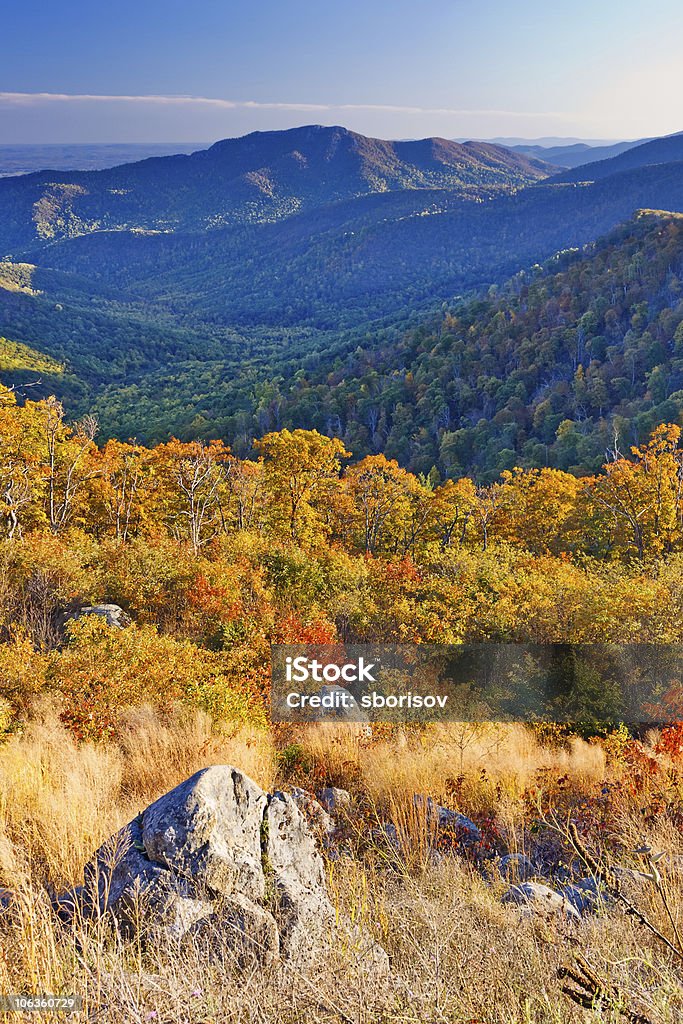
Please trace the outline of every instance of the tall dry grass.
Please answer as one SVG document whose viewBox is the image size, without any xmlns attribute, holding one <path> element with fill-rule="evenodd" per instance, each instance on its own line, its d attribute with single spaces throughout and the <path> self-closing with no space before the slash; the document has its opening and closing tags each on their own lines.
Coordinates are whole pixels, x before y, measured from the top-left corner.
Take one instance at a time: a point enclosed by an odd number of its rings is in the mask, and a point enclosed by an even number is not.
<svg viewBox="0 0 683 1024">
<path fill-rule="evenodd" d="M 515 796 L 526 790 L 541 772 L 571 775 L 578 785 L 604 777 L 606 762 L 604 750 L 600 745 L 573 736 L 563 744 L 545 747 L 530 729 L 521 724 L 484 724 L 452 722 L 415 728 L 406 727 L 388 731 L 386 737 L 369 742 L 365 733 L 351 727 L 321 724 L 300 727 L 289 735 L 290 741 L 299 742 L 318 763 L 326 765 L 327 774 L 338 779 L 340 786 L 345 779 L 356 781 L 359 774 L 369 794 L 378 799 L 388 793 L 428 793 L 437 798 L 447 792 L 447 782 L 461 776 L 480 779 L 482 768 L 493 783 Z"/>
<path fill-rule="evenodd" d="M 110 1024 L 350 1024 L 580 1024 L 627 1024 L 626 1008 L 636 1008 L 652 1024 L 678 1024 L 683 1018 L 681 971 L 674 958 L 633 918 L 611 909 L 574 926 L 561 918 L 527 915 L 500 902 L 505 882 L 485 879 L 457 857 L 435 863 L 427 856 L 414 858 L 409 870 L 396 871 L 378 859 L 337 858 L 328 864 L 329 889 L 339 919 L 351 925 L 330 948 L 319 952 L 304 974 L 284 964 L 239 969 L 224 935 L 142 946 L 123 942 L 106 920 L 62 925 L 52 912 L 48 891 L 77 881 L 92 850 L 148 802 L 200 768 L 212 763 L 234 763 L 268 789 L 277 781 L 278 761 L 272 736 L 256 731 L 217 732 L 201 714 L 163 720 L 146 708 L 129 713 L 119 741 L 94 747 L 74 744 L 57 721 L 56 708 L 41 707 L 23 733 L 0 745 L 0 879 L 13 893 L 13 910 L 0 916 L 0 992 L 72 992 L 85 998 L 85 1019 Z M 417 791 L 460 805 L 470 814 L 498 799 L 498 808 L 520 816 L 523 790 L 546 772 L 569 774 L 576 789 L 596 784 L 605 771 L 604 754 L 593 745 L 577 742 L 549 751 L 520 729 L 464 735 L 458 727 L 389 734 L 370 742 L 360 733 L 323 726 L 294 736 L 327 781 L 361 787 L 369 800 L 406 814 L 406 837 L 423 836 L 424 854 L 431 848 L 430 824 L 412 798 Z M 582 1010 L 564 997 L 558 971 L 578 953 L 585 956 L 623 1002 L 624 1011 Z M 379 940 L 391 956 L 391 977 L 383 979 L 359 959 L 360 937 Z M 683 921 L 683 886 L 673 864 L 664 872 L 670 908 L 677 921 Z M 659 927 L 669 929 L 667 916 L 645 884 L 637 896 Z M 675 846 L 681 837 L 671 823 L 649 825 L 650 841 Z M 624 812 L 622 842 L 642 840 L 644 831 Z M 449 781 L 460 775 L 466 779 L 456 791 Z"/>
<path fill-rule="evenodd" d="M 304 971 L 281 964 L 238 967 L 221 932 L 177 944 L 162 941 L 148 948 L 122 944 L 105 923 L 79 922 L 70 930 L 57 925 L 35 883 L 21 882 L 19 913 L 10 927 L 0 919 L 0 991 L 76 993 L 85 999 L 86 1019 L 116 1024 L 159 1022 L 166 1024 L 388 1024 L 598 1024 L 627 1024 L 625 1014 L 582 1011 L 563 996 L 558 973 L 579 951 L 618 995 L 623 1006 L 639 1010 L 651 1024 L 678 1024 L 683 1017 L 683 993 L 679 968 L 636 923 L 621 914 L 607 914 L 575 926 L 560 919 L 529 916 L 500 903 L 500 891 L 452 860 L 414 877 L 373 872 L 356 862 L 347 861 L 332 867 L 330 890 L 340 918 L 354 923 L 329 949 L 322 949 Z M 368 969 L 358 954 L 359 935 L 380 940 L 392 959 L 389 979 Z"/>
<path fill-rule="evenodd" d="M 10 886 L 17 872 L 16 858 L 21 855 L 46 883 L 56 888 L 76 883 L 86 860 L 99 845 L 148 804 L 198 770 L 211 764 L 228 763 L 237 765 L 264 787 L 270 788 L 274 772 L 274 752 L 270 737 L 264 731 L 242 727 L 217 733 L 209 717 L 200 712 L 186 713 L 164 720 L 151 708 L 135 708 L 124 714 L 120 740 L 105 744 L 77 744 L 61 723 L 55 706 L 45 704 L 38 706 L 22 733 L 0 745 L 0 885 Z"/>
</svg>

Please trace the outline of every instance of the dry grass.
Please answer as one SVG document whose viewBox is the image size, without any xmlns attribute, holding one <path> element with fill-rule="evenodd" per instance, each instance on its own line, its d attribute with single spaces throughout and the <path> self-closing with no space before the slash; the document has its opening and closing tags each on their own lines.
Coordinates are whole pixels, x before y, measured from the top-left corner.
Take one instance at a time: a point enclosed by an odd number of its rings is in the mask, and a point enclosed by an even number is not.
<svg viewBox="0 0 683 1024">
<path fill-rule="evenodd" d="M 547 770 L 570 775 L 577 790 L 595 784 L 605 772 L 604 755 L 594 745 L 577 742 L 564 750 L 548 751 L 520 729 L 472 734 L 465 745 L 457 726 L 431 731 L 422 737 L 409 731 L 374 741 L 325 726 L 297 736 L 315 765 L 325 764 L 326 781 L 360 785 L 369 799 L 389 808 L 418 853 L 403 870 L 387 869 L 381 858 L 339 859 L 329 864 L 329 889 L 339 915 L 356 929 L 313 962 L 305 977 L 284 965 L 238 971 L 226 942 L 217 933 L 210 948 L 191 939 L 179 946 L 123 944 L 106 921 L 63 926 L 54 918 L 45 886 L 76 882 L 91 851 L 147 803 L 201 767 L 213 763 L 236 763 L 265 787 L 273 787 L 275 759 L 272 739 L 261 732 L 218 735 L 202 715 L 163 721 L 146 708 L 130 714 L 122 737 L 116 744 L 76 747 L 58 724 L 54 711 L 44 707 L 23 733 L 0 746 L 0 873 L 16 900 L 11 914 L 0 915 L 0 992 L 73 992 L 85 997 L 87 1020 L 117 1024 L 152 1022 L 156 1024 L 350 1024 L 573 1024 L 627 1024 L 627 1009 L 636 1009 L 654 1024 L 678 1024 L 683 1018 L 681 971 L 674 957 L 633 919 L 614 909 L 573 926 L 562 919 L 528 916 L 500 902 L 504 882 L 486 882 L 476 870 L 456 857 L 434 864 L 429 857 L 431 824 L 411 797 L 416 791 L 446 798 L 471 814 L 498 798 L 498 810 L 520 822 L 522 792 Z M 582 1010 L 563 997 L 557 971 L 580 952 L 623 1001 L 623 1010 Z M 358 961 L 358 935 L 380 940 L 392 958 L 392 974 L 388 984 Z M 683 889 L 680 876 L 671 869 L 665 876 L 670 910 L 683 923 Z M 680 849 L 680 832 L 669 822 L 654 822 L 647 833 L 652 842 Z M 660 928 L 670 928 L 664 911 L 647 887 L 638 896 Z M 645 829 L 623 810 L 623 844 L 642 841 Z M 456 794 L 447 780 L 465 776 Z"/>
<path fill-rule="evenodd" d="M 392 958 L 392 977 L 388 983 L 364 970 L 352 940 L 320 955 L 303 974 L 282 966 L 237 970 L 229 949 L 216 934 L 210 957 L 205 944 L 189 940 L 181 946 L 123 947 L 106 926 L 80 923 L 71 932 L 56 925 L 44 898 L 35 887 L 22 887 L 18 920 L 1 934 L 6 943 L 0 963 L 0 991 L 74 991 L 85 998 L 88 1019 L 119 1023 L 153 1021 L 194 1024 L 298 1024 L 434 1022 L 497 1024 L 566 1024 L 584 1022 L 626 1022 L 627 1017 L 584 1012 L 562 997 L 558 971 L 579 949 L 622 998 L 625 1005 L 646 1013 L 653 1024 L 677 1024 L 683 1017 L 683 994 L 676 966 L 627 917 L 611 914 L 573 927 L 559 920 L 528 917 L 499 903 L 499 892 L 454 862 L 447 862 L 417 877 L 368 874 L 360 865 L 350 862 L 334 869 L 331 891 L 341 914 L 352 917 L 357 927 L 380 939 Z"/>
<path fill-rule="evenodd" d="M 501 784 L 514 796 L 524 791 L 542 770 L 562 775 L 569 772 L 578 784 L 605 777 L 605 755 L 601 746 L 573 737 L 564 746 L 544 747 L 530 730 L 518 723 L 507 725 L 457 723 L 453 722 L 417 728 L 403 727 L 388 732 L 385 738 L 368 742 L 363 732 L 348 727 L 323 724 L 300 727 L 289 738 L 301 742 L 314 758 L 327 766 L 328 773 L 341 779 L 360 772 L 371 795 L 378 798 L 389 792 L 426 792 L 436 796 L 443 795 L 445 781 L 460 776 L 478 777 L 482 767 L 494 784 Z"/>
<path fill-rule="evenodd" d="M 80 876 L 84 863 L 95 848 L 152 801 L 207 764 L 228 763 L 237 765 L 264 787 L 271 787 L 275 764 L 271 739 L 262 731 L 240 728 L 228 733 L 217 733 L 206 715 L 196 711 L 163 722 L 151 708 L 132 708 L 125 718 L 121 739 L 115 744 L 77 744 L 61 724 L 55 706 L 39 706 L 22 734 L 0 745 L 0 885 L 11 887 L 17 871 L 16 857 L 23 856 L 42 880 L 56 887 L 74 884 Z"/>
</svg>

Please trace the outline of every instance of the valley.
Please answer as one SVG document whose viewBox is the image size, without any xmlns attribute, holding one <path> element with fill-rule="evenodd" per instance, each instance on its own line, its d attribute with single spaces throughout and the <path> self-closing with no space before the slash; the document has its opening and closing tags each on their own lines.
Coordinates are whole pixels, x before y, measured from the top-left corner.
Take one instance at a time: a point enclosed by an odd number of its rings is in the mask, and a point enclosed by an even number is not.
<svg viewBox="0 0 683 1024">
<path fill-rule="evenodd" d="M 638 443 L 657 422 L 677 417 L 682 385 L 675 335 L 680 316 L 680 229 L 674 214 L 683 211 L 683 135 L 647 142 L 569 172 L 494 144 L 431 141 L 387 143 L 338 128 L 309 127 L 228 140 L 193 154 L 153 158 L 107 170 L 32 174 L 0 180 L 0 335 L 60 365 L 60 374 L 42 373 L 32 395 L 57 393 L 74 413 L 94 411 L 104 437 L 139 437 L 152 444 L 174 434 L 188 440 L 218 435 L 245 456 L 255 435 L 281 427 L 316 429 L 337 435 L 361 455 L 385 450 L 411 470 L 452 476 L 464 471 L 488 480 L 516 464 L 593 472 L 615 430 Z M 525 357 L 523 340 L 547 332 L 555 339 L 542 359 Z M 13 359 L 9 382 L 20 386 L 31 372 Z M 547 291 L 557 296 L 556 324 L 546 324 Z M 533 313 L 520 317 L 520 294 L 533 296 Z M 633 219 L 639 209 L 670 211 L 670 222 L 663 214 Z M 516 326 L 497 328 L 491 352 L 491 319 Z M 564 288 L 575 296 L 562 312 Z"/>
</svg>

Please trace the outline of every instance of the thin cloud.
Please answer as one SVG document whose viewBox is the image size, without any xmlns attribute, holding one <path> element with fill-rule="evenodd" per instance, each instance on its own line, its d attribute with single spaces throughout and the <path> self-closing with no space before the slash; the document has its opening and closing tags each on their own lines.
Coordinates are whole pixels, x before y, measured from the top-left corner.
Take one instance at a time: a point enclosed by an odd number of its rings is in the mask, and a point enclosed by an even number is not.
<svg viewBox="0 0 683 1024">
<path fill-rule="evenodd" d="M 120 103 L 171 106 L 195 105 L 230 110 L 276 110 L 302 112 L 370 112 L 450 116 L 501 116 L 511 118 L 550 118 L 571 119 L 573 115 L 555 112 L 533 112 L 490 109 L 469 109 L 382 104 L 351 104 L 347 103 L 329 104 L 294 102 L 278 102 L 244 101 L 188 95 L 119 95 L 91 94 L 0 92 L 0 104 L 7 106 L 31 106 L 46 103 Z"/>
</svg>

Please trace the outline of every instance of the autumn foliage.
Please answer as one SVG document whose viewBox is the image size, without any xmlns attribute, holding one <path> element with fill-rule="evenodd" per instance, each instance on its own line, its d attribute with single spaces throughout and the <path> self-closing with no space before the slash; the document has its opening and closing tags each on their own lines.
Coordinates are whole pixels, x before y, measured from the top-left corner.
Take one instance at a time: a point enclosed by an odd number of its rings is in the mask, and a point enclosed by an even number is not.
<svg viewBox="0 0 683 1024">
<path fill-rule="evenodd" d="M 0 697 L 16 716 L 43 690 L 59 694 L 65 719 L 77 735 L 97 737 L 114 733 L 121 707 L 150 702 L 163 712 L 180 702 L 199 707 L 220 721 L 265 721 L 271 643 L 388 640 L 453 643 L 486 640 L 678 642 L 683 632 L 683 457 L 679 425 L 661 425 L 646 444 L 621 452 L 618 441 L 599 475 L 580 478 L 551 468 L 507 471 L 488 487 L 466 478 L 417 477 L 380 453 L 355 462 L 339 441 L 313 431 L 283 430 L 255 442 L 253 459 L 237 459 L 223 443 L 172 440 L 153 448 L 112 439 L 98 446 L 94 419 L 70 425 L 56 399 L 20 404 L 6 387 L 0 393 Z M 119 633 L 96 621 L 69 621 L 79 607 L 104 600 L 122 605 L 134 624 Z"/>
</svg>

